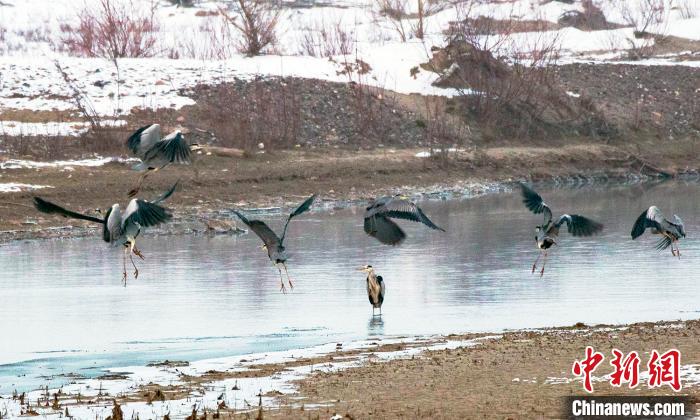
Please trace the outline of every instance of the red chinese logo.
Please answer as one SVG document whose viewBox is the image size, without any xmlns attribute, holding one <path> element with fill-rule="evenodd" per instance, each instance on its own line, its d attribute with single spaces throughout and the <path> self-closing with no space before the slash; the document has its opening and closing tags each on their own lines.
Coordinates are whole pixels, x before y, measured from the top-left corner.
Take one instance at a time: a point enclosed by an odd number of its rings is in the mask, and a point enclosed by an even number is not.
<svg viewBox="0 0 700 420">
<path fill-rule="evenodd" d="M 588 346 L 586 349 L 586 358 L 581 361 L 575 361 L 572 368 L 572 371 L 575 376 L 584 376 L 584 389 L 591 394 L 593 390 L 591 379 L 591 374 L 604 359 L 604 354 L 597 352 L 596 353 L 592 347 Z"/>
<path fill-rule="evenodd" d="M 672 349 L 661 355 L 655 350 L 652 351 L 648 365 L 649 374 L 650 376 L 648 384 L 649 388 L 659 387 L 667 383 L 675 391 L 679 391 L 682 387 L 680 383 L 680 361 L 681 355 L 679 350 Z"/>
<path fill-rule="evenodd" d="M 682 387 L 680 380 L 681 352 L 674 348 L 660 355 L 655 349 L 651 351 L 649 360 L 647 365 L 649 377 L 648 384 L 649 388 L 661 387 L 663 385 L 668 385 L 675 391 L 680 391 Z M 614 370 L 610 375 L 610 384 L 614 387 L 619 387 L 626 382 L 630 388 L 635 388 L 639 383 L 641 358 L 636 351 L 625 354 L 617 349 L 612 349 L 613 358 L 610 363 Z M 605 357 L 602 353 L 596 351 L 589 345 L 585 351 L 585 359 L 573 362 L 572 371 L 574 376 L 583 378 L 583 387 L 588 393 L 593 393 L 593 373 Z"/>
<path fill-rule="evenodd" d="M 610 363 L 615 369 L 611 376 L 610 384 L 615 387 L 620 387 L 623 382 L 628 383 L 629 388 L 635 388 L 639 382 L 639 372 L 640 358 L 637 352 L 633 351 L 623 358 L 623 353 L 616 349 L 611 350 L 615 358 Z"/>
</svg>

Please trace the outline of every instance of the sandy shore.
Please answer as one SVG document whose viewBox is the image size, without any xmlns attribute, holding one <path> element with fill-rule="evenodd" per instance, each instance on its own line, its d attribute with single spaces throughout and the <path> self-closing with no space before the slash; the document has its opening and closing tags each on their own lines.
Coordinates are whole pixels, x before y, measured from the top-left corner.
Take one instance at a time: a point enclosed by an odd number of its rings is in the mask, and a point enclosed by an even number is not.
<svg viewBox="0 0 700 420">
<path fill-rule="evenodd" d="M 23 403 L 8 396 L 0 402 L 0 407 L 9 407 L 9 415 L 34 412 L 49 416 L 67 410 L 73 416 L 104 416 L 111 413 L 116 400 L 125 418 L 164 418 L 185 418 L 195 410 L 199 418 L 330 418 L 335 415 L 350 419 L 373 418 L 560 418 L 565 416 L 564 397 L 584 394 L 581 380 L 571 374 L 573 361 L 583 359 L 586 346 L 592 346 L 607 357 L 593 374 L 595 395 L 687 395 L 700 408 L 700 320 L 684 321 L 589 327 L 581 324 L 572 327 L 487 334 L 452 335 L 443 337 L 403 337 L 376 339 L 355 343 L 331 343 L 313 348 L 188 363 L 166 362 L 66 386 L 59 392 L 36 391 L 25 396 Z M 668 385 L 650 390 L 645 372 L 650 352 L 657 349 L 661 354 L 672 347 L 681 351 L 681 392 L 674 392 Z M 640 384 L 632 390 L 627 387 L 613 388 L 609 383 L 613 348 L 628 352 L 637 351 L 641 357 Z"/>
</svg>

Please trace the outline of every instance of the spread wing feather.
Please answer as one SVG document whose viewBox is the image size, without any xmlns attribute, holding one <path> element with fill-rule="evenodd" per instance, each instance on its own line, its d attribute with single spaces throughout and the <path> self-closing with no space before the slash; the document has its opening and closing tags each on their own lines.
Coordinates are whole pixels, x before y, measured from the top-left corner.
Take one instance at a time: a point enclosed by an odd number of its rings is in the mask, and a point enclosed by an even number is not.
<svg viewBox="0 0 700 420">
<path fill-rule="evenodd" d="M 92 222 L 102 224 L 106 222 L 101 219 L 94 217 L 75 212 L 64 208 L 53 203 L 45 200 L 39 197 L 33 197 L 34 205 L 37 210 L 43 213 L 50 214 L 58 214 L 64 217 L 77 219 L 84 220 Z"/>
<path fill-rule="evenodd" d="M 126 209 L 123 216 L 124 220 L 123 224 L 125 225 L 131 222 L 135 222 L 144 227 L 151 227 L 165 222 L 171 219 L 172 215 L 163 207 L 154 203 L 139 199 L 133 199 L 129 204 Z"/>
<path fill-rule="evenodd" d="M 642 212 L 635 222 L 631 233 L 632 239 L 635 239 L 642 235 L 647 228 L 654 228 L 658 230 L 662 230 L 662 223 L 666 220 L 657 206 L 652 206 L 643 212 Z"/>
<path fill-rule="evenodd" d="M 432 229 L 439 230 L 445 232 L 442 228 L 433 223 L 417 205 L 409 200 L 392 198 L 381 198 L 372 205 L 365 214 L 365 218 L 376 216 L 381 216 L 387 218 L 395 218 L 412 221 L 424 224 Z"/>
<path fill-rule="evenodd" d="M 287 230 L 289 223 L 293 217 L 300 215 L 309 210 L 313 203 L 316 197 L 315 193 L 308 198 L 301 204 L 289 215 L 285 224 L 281 238 L 279 243 L 283 243 Z"/>
<path fill-rule="evenodd" d="M 567 224 L 568 232 L 574 236 L 590 236 L 598 233 L 602 231 L 604 226 L 602 224 L 582 216 L 574 214 L 573 215 L 563 214 L 555 224 L 558 227 L 565 223 Z"/>
<path fill-rule="evenodd" d="M 263 242 L 269 249 L 274 249 L 281 245 L 280 238 L 263 222 L 259 220 L 251 220 L 247 219 L 244 215 L 239 212 L 235 210 L 233 212 L 238 216 L 240 220 L 254 232 Z"/>
<path fill-rule="evenodd" d="M 183 136 L 179 132 L 175 136 L 164 139 L 155 143 L 145 154 L 144 158 L 146 161 L 150 161 L 159 157 L 168 162 L 173 163 L 191 163 L 191 157 L 190 148 Z"/>
<path fill-rule="evenodd" d="M 127 146 L 131 151 L 135 155 L 139 154 L 140 147 L 141 145 L 142 135 L 145 131 L 154 126 L 154 124 L 151 124 L 141 127 L 131 134 L 127 140 Z M 160 131 L 158 127 L 157 135 L 159 141 Z"/>
<path fill-rule="evenodd" d="M 381 215 L 377 215 L 375 216 L 364 218 L 364 229 L 367 234 L 374 237 L 382 243 L 389 245 L 398 245 L 405 240 L 406 235 L 398 225 L 389 219 Z"/>
<path fill-rule="evenodd" d="M 552 220 L 552 214 L 551 210 L 548 205 L 544 202 L 541 196 L 536 192 L 523 183 L 520 183 L 521 190 L 523 199 L 523 202 L 528 209 L 535 214 L 544 214 L 545 224 Z"/>
</svg>

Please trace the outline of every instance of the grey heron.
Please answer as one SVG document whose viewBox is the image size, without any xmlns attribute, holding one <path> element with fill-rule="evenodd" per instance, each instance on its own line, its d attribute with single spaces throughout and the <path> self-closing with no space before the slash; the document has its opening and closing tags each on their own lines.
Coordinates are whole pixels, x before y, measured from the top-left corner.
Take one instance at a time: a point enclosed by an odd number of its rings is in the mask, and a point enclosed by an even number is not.
<svg viewBox="0 0 700 420">
<path fill-rule="evenodd" d="M 129 192 L 129 197 L 135 196 L 138 192 L 143 182 L 151 171 L 155 172 L 173 163 L 180 163 L 187 164 L 191 163 L 191 149 L 197 148 L 196 144 L 190 145 L 186 142 L 181 132 L 177 130 L 165 137 L 161 139 L 161 129 L 159 124 L 151 124 L 142 127 L 135 131 L 127 140 L 127 146 L 134 156 L 142 161 L 132 168 L 139 171 L 145 171 L 139 178 L 137 183 L 133 189 Z"/>
<path fill-rule="evenodd" d="M 291 219 L 309 210 L 314 201 L 316 196 L 312 195 L 296 208 L 287 218 L 281 237 L 278 237 L 276 233 L 265 223 L 259 220 L 250 220 L 243 214 L 235 210 L 233 211 L 243 223 L 255 233 L 263 242 L 262 248 L 266 250 L 270 260 L 279 271 L 280 279 L 281 291 L 286 293 L 282 272 L 282 268 L 284 268 L 290 288 L 293 289 L 293 285 L 288 273 L 286 262 L 288 258 L 284 244 L 287 228 Z"/>
<path fill-rule="evenodd" d="M 375 311 L 378 307 L 380 311 L 379 317 L 382 315 L 381 309 L 384 299 L 386 291 L 386 287 L 384 282 L 382 276 L 377 275 L 372 265 L 366 265 L 357 270 L 367 272 L 366 285 L 369 301 L 373 308 L 373 316 L 375 316 Z"/>
<path fill-rule="evenodd" d="M 154 200 L 150 201 L 135 198 L 130 201 L 126 208 L 122 212 L 119 204 L 113 204 L 102 219 L 72 211 L 38 197 L 34 197 L 34 205 L 37 210 L 43 213 L 60 215 L 64 217 L 84 220 L 103 225 L 103 240 L 113 246 L 124 246 L 123 265 L 123 281 L 125 285 L 127 280 L 126 265 L 127 253 L 134 268 L 134 277 L 138 278 L 138 270 L 132 256 L 135 255 L 144 260 L 143 254 L 136 248 L 136 239 L 143 228 L 154 226 L 170 220 L 172 216 L 160 203 L 170 197 L 179 185 L 175 183 L 169 190 Z"/>
<path fill-rule="evenodd" d="M 631 234 L 633 240 L 642 235 L 647 228 L 651 229 L 651 233 L 663 236 L 656 245 L 656 250 L 662 250 L 670 247 L 673 255 L 680 258 L 680 251 L 678 245 L 679 239 L 686 237 L 683 221 L 678 216 L 674 214 L 674 221 L 668 221 L 657 206 L 651 206 L 640 215 L 635 222 Z"/>
<path fill-rule="evenodd" d="M 543 261 L 540 273 L 543 277 L 549 248 L 556 244 L 556 240 L 558 236 L 560 227 L 566 222 L 568 232 L 574 236 L 580 237 L 590 236 L 598 233 L 603 230 L 603 225 L 597 222 L 583 216 L 575 214 L 562 214 L 555 222 L 550 208 L 538 193 L 524 184 L 520 183 L 523 201 L 527 208 L 535 214 L 543 214 L 543 223 L 535 227 L 535 241 L 540 252 L 532 267 L 532 274 L 536 269 L 541 256 L 543 256 Z"/>
<path fill-rule="evenodd" d="M 406 233 L 390 218 L 397 218 L 422 223 L 434 230 L 444 231 L 445 230 L 434 224 L 423 212 L 416 204 L 399 195 L 391 197 L 387 196 L 372 200 L 367 207 L 364 216 L 364 230 L 368 235 L 372 236 L 384 244 L 391 245 L 398 245 L 406 239 Z"/>
</svg>

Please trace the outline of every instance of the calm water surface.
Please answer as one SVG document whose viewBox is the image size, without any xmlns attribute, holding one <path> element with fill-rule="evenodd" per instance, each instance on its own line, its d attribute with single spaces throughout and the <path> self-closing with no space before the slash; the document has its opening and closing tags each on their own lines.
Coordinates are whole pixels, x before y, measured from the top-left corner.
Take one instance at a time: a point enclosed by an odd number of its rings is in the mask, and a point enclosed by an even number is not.
<svg viewBox="0 0 700 420">
<path fill-rule="evenodd" d="M 126 288 L 121 285 L 121 251 L 106 247 L 99 238 L 19 242 L 0 247 L 0 394 L 66 382 L 65 374 L 99 375 L 103 367 L 130 366 L 156 360 L 189 360 L 302 347 L 329 342 L 363 339 L 369 336 L 429 334 L 570 325 L 576 323 L 617 323 L 648 320 L 694 318 L 700 316 L 700 261 L 698 184 L 668 183 L 650 186 L 598 187 L 541 191 L 556 213 L 575 211 L 606 223 L 604 235 L 579 241 L 564 233 L 550 259 L 544 279 L 529 272 L 538 251 L 534 248 L 534 226 L 542 219 L 527 212 L 516 194 L 500 194 L 465 200 L 422 202 L 422 206 L 430 218 L 449 232 L 439 233 L 409 222 L 401 222 L 410 238 L 399 248 L 385 247 L 363 234 L 361 208 L 304 215 L 292 223 L 288 232 L 289 268 L 296 287 L 289 295 L 280 294 L 277 270 L 272 267 L 254 235 L 205 237 L 183 236 L 143 236 L 139 245 L 146 257 L 138 280 L 131 280 Z M 654 250 L 654 237 L 631 242 L 628 236 L 636 216 L 653 202 L 670 216 L 674 211 L 684 219 L 689 236 L 681 245 L 682 260 Z M 364 275 L 354 269 L 368 263 L 375 266 L 388 285 L 382 321 L 372 319 L 365 291 Z M 283 222 L 280 215 L 262 216 L 279 230 Z"/>
</svg>

